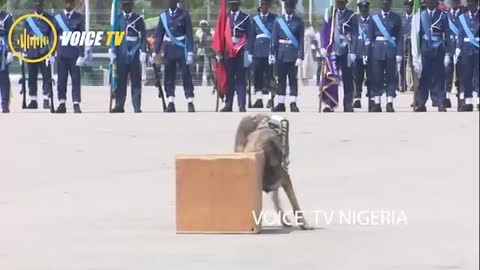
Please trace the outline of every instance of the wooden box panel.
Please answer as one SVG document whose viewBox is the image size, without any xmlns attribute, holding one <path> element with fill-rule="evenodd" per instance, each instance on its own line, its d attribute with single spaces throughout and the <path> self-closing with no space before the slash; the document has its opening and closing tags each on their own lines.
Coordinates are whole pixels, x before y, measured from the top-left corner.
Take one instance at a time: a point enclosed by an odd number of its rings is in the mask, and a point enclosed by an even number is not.
<svg viewBox="0 0 480 270">
<path fill-rule="evenodd" d="M 240 153 L 238 154 L 214 155 L 180 156 L 176 157 L 176 225 L 177 233 L 258 233 L 262 228 L 256 225 L 252 211 L 259 215 L 262 208 L 262 187 L 263 165 L 263 153 Z"/>
</svg>

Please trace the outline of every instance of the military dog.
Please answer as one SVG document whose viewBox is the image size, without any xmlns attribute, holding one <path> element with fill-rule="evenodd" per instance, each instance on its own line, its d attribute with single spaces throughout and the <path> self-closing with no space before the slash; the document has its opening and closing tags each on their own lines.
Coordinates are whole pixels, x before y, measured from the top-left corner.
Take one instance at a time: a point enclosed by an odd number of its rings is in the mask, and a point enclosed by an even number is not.
<svg viewBox="0 0 480 270">
<path fill-rule="evenodd" d="M 282 132 L 281 126 L 281 122 L 287 119 L 277 116 L 269 116 L 265 114 L 256 114 L 258 115 L 244 117 L 240 122 L 236 132 L 234 152 L 263 152 L 265 162 L 264 166 L 263 185 L 263 190 L 267 193 L 272 192 L 272 199 L 276 209 L 281 214 L 282 225 L 288 227 L 290 223 L 281 208 L 278 193 L 279 187 L 283 188 L 292 206 L 294 213 L 297 213 L 300 218 L 299 222 L 300 228 L 305 230 L 310 229 L 302 213 L 294 191 L 292 181 L 287 169 L 289 145 L 288 144 L 288 133 Z"/>
</svg>

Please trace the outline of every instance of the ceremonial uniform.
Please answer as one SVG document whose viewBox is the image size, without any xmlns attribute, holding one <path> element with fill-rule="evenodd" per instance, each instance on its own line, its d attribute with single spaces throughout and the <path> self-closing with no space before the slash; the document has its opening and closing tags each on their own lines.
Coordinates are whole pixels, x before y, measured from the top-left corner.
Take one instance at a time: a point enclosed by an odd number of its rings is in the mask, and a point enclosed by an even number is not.
<svg viewBox="0 0 480 270">
<path fill-rule="evenodd" d="M 459 70 L 459 65 L 455 64 L 453 60 L 453 57 L 455 53 L 456 47 L 458 40 L 459 30 L 461 26 L 460 24 L 459 17 L 462 13 L 460 7 L 456 10 L 451 9 L 447 13 L 450 41 L 447 45 L 446 52 L 450 57 L 450 62 L 446 69 L 446 98 L 444 104 L 445 108 L 449 108 L 452 106 L 450 98 L 451 91 L 454 83 L 460 93 L 459 80 L 461 74 Z M 457 78 L 455 82 L 453 80 L 454 70 L 454 66 L 456 70 Z M 462 96 L 464 94 L 457 93 Z"/>
<path fill-rule="evenodd" d="M 13 21 L 12 15 L 2 11 L 0 11 L 0 96 L 2 111 L 4 113 L 9 113 L 10 93 L 10 85 L 8 65 L 13 59 L 13 56 L 10 50 L 8 43 L 8 32 L 10 31 Z"/>
<path fill-rule="evenodd" d="M 227 49 L 223 56 L 227 75 L 227 88 L 225 106 L 221 111 L 224 112 L 231 112 L 233 107 L 233 103 L 235 92 L 236 90 L 238 101 L 238 105 L 240 112 L 246 112 L 246 68 L 245 57 L 244 55 L 248 47 L 248 42 L 249 32 L 251 29 L 251 24 L 250 17 L 245 13 L 240 10 L 235 11 L 230 11 L 228 14 L 228 18 L 230 27 L 227 31 L 231 31 L 232 41 L 231 39 L 232 46 L 232 50 L 228 50 L 230 41 L 227 41 Z M 241 1 L 235 0 L 229 0 L 229 3 L 238 3 Z"/>
<path fill-rule="evenodd" d="M 373 111 L 377 112 L 381 112 L 381 97 L 386 84 L 387 106 L 387 112 L 394 112 L 393 101 L 396 96 L 396 92 L 398 81 L 397 71 L 403 58 L 403 45 L 404 47 L 401 16 L 391 11 L 386 12 L 382 10 L 377 14 L 373 16 L 369 24 L 368 36 L 371 41 L 371 56 L 368 60 L 372 66 L 373 82 L 374 102 Z"/>
<path fill-rule="evenodd" d="M 43 109 L 50 109 L 49 99 L 52 91 L 50 82 L 52 74 L 51 73 L 51 66 L 53 63 L 53 55 L 48 60 L 37 63 L 28 63 L 28 82 L 29 94 L 31 101 L 27 107 L 27 109 L 38 109 L 37 96 L 38 88 L 37 83 L 39 70 L 41 72 L 43 85 Z M 24 26 L 29 36 L 41 36 L 46 37 L 50 40 L 50 44 L 41 48 L 30 46 L 25 53 L 27 59 L 38 59 L 46 55 L 49 51 L 53 42 L 53 33 L 51 27 L 43 19 L 32 17 L 25 20 Z M 42 15 L 53 23 L 54 20 L 53 15 L 43 12 Z M 40 0 L 35 3 L 44 3 Z"/>
<path fill-rule="evenodd" d="M 141 112 L 142 65 L 146 59 L 146 45 L 145 24 L 143 19 L 144 18 L 133 12 L 127 13 L 124 10 L 118 17 L 118 23 L 119 31 L 126 31 L 125 37 L 120 46 L 115 48 L 116 54 L 118 80 L 118 88 L 115 92 L 115 103 L 116 105 L 112 112 L 123 112 L 127 93 L 127 79 L 130 78 L 132 103 L 135 112 L 137 113 Z"/>
<path fill-rule="evenodd" d="M 411 34 L 412 14 L 405 13 L 401 16 L 402 22 L 402 28 L 404 40 L 403 54 L 401 65 L 400 76 L 401 74 L 400 83 L 400 92 L 406 92 L 408 87 L 407 82 L 407 59 L 412 59 L 411 50 Z M 410 70 L 414 71 L 413 70 L 413 64 L 412 66 L 413 61 L 410 61 Z M 409 0 L 406 1 L 410 2 Z"/>
<path fill-rule="evenodd" d="M 361 102 L 363 86 L 365 81 L 369 92 L 371 96 L 372 85 L 371 80 L 371 65 L 369 65 L 364 56 L 369 56 L 370 45 L 370 41 L 367 36 L 368 28 L 371 18 L 370 16 L 366 17 L 359 16 L 356 17 L 358 26 L 358 35 L 354 37 L 353 41 L 352 52 L 356 55 L 355 68 L 355 95 L 354 108 L 361 108 Z"/>
<path fill-rule="evenodd" d="M 57 85 L 58 97 L 60 105 L 56 111 L 58 113 L 65 113 L 66 111 L 65 103 L 67 98 L 67 87 L 68 77 L 70 73 L 72 87 L 72 97 L 75 113 L 80 113 L 81 91 L 81 82 L 80 65 L 83 65 L 84 50 L 83 46 L 62 46 L 61 41 L 57 45 L 57 59 L 58 81 Z M 68 32 L 84 32 L 84 22 L 81 14 L 77 12 L 64 10 L 64 11 L 56 15 L 54 22 L 59 37 Z"/>
<path fill-rule="evenodd" d="M 358 28 L 356 14 L 351 10 L 347 8 L 341 10 L 337 9 L 335 13 L 334 38 L 334 49 L 337 59 L 337 63 L 342 74 L 342 78 L 344 94 L 343 104 L 345 112 L 353 112 L 354 83 L 353 82 L 353 66 L 356 59 L 354 51 L 352 49 L 352 41 L 358 34 Z"/>
<path fill-rule="evenodd" d="M 271 43 L 273 28 L 277 15 L 269 12 L 265 14 L 260 12 L 251 19 L 251 27 L 249 41 L 248 43 L 249 47 L 248 53 L 252 56 L 253 60 L 254 83 L 257 100 L 253 106 L 255 108 L 264 108 L 262 97 L 267 87 L 266 82 L 270 80 L 273 76 L 273 68 L 269 64 L 268 60 L 271 49 Z"/>
<path fill-rule="evenodd" d="M 189 65 L 193 64 L 193 33 L 190 15 L 187 10 L 177 7 L 175 10 L 169 9 L 160 14 L 160 20 L 157 28 L 154 55 L 158 54 L 163 45 L 163 56 L 165 67 L 165 88 L 166 94 L 169 100 L 167 111 L 172 112 L 176 111 L 174 104 L 176 69 L 179 64 L 182 75 L 184 91 L 188 102 L 188 109 L 190 113 L 195 111 L 193 103 L 194 93 L 194 87 L 190 70 Z"/>
<path fill-rule="evenodd" d="M 416 106 L 415 111 L 422 112 L 426 110 L 425 105 L 430 93 L 432 101 L 434 107 L 438 107 L 439 111 L 445 111 L 444 103 L 445 99 L 445 67 L 450 58 L 446 52 L 446 48 L 450 41 L 448 22 L 446 13 L 438 9 L 430 10 L 428 8 L 420 13 L 420 40 L 422 59 L 422 64 L 423 68 L 418 90 L 416 94 Z"/>
<path fill-rule="evenodd" d="M 299 110 L 296 104 L 298 93 L 298 78 L 297 80 L 298 66 L 301 65 L 304 58 L 304 37 L 305 25 L 303 19 L 298 15 L 286 13 L 282 16 L 277 17 L 273 27 L 271 53 L 275 60 L 277 68 L 279 90 L 277 94 L 277 105 L 274 109 L 274 111 L 281 112 L 285 111 L 285 100 L 287 84 L 287 78 L 288 78 L 290 89 L 290 110 L 293 112 L 298 112 Z M 291 5 L 297 1 L 285 1 L 285 5 Z"/>
<path fill-rule="evenodd" d="M 461 24 L 457 46 L 457 51 L 460 56 L 461 76 L 461 84 L 464 90 L 465 104 L 462 106 L 461 111 L 473 111 L 473 91 L 478 90 L 479 86 L 479 58 L 480 28 L 480 20 L 479 9 L 474 13 L 468 11 L 460 15 L 459 19 Z"/>
</svg>

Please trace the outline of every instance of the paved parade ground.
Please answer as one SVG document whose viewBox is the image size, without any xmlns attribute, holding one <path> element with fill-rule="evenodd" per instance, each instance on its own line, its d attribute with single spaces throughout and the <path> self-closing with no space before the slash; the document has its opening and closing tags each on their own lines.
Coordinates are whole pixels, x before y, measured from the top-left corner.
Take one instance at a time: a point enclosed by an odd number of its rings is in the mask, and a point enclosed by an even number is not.
<svg viewBox="0 0 480 270">
<path fill-rule="evenodd" d="M 410 113 L 411 94 L 401 94 L 396 101 L 397 114 L 343 113 L 319 114 L 315 87 L 302 88 L 299 100 L 300 114 L 286 114 L 291 122 L 290 168 L 299 202 L 317 229 L 312 231 L 284 230 L 274 225 L 259 235 L 175 235 L 175 154 L 231 153 L 236 126 L 244 113 L 213 113 L 215 102 L 209 88 L 197 88 L 196 108 L 200 113 L 163 114 L 154 87 L 144 88 L 143 114 L 133 114 L 130 102 L 126 107 L 129 113 L 118 115 L 108 114 L 108 91 L 106 87 L 83 87 L 83 114 L 51 115 L 45 111 L 29 112 L 19 110 L 21 100 L 16 87 L 10 115 L 0 115 L 0 270 L 133 270 L 220 269 L 224 270 L 311 269 L 344 270 L 414 270 L 479 269 L 479 113 L 439 113 L 429 107 L 430 113 Z M 408 221 L 398 224 L 346 224 L 334 217 L 330 222 L 322 218 L 317 222 L 312 211 L 338 212 L 359 211 L 387 211 L 404 214 Z M 181 89 L 177 88 L 177 110 L 186 111 L 186 104 Z M 273 209 L 272 205 L 265 194 L 264 209 Z M 284 208 L 289 206 L 282 191 Z"/>
</svg>

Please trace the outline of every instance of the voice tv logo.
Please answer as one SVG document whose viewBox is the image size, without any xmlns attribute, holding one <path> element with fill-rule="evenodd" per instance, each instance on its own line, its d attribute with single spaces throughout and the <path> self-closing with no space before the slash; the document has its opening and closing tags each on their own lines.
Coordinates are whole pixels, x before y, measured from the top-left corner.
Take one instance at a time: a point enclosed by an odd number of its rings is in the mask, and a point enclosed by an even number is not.
<svg viewBox="0 0 480 270">
<path fill-rule="evenodd" d="M 106 32 L 106 40 L 104 44 L 105 46 L 109 46 L 113 43 L 114 46 L 120 46 L 125 36 L 125 31 L 109 31 L 105 32 L 101 31 L 91 31 L 85 32 L 87 31 L 82 32 L 76 31 L 78 32 L 63 32 L 60 38 L 61 41 L 60 46 L 102 46 L 102 42 Z"/>
</svg>

